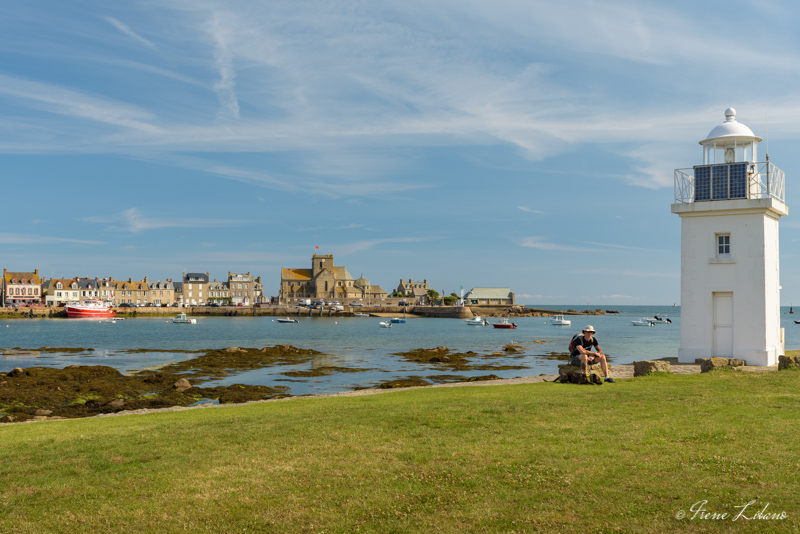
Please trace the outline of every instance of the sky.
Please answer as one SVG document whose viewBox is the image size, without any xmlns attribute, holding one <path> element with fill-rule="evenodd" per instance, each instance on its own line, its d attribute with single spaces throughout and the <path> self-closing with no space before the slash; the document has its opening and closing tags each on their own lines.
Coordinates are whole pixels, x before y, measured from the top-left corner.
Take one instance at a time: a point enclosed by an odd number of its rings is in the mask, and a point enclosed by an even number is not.
<svg viewBox="0 0 800 534">
<path fill-rule="evenodd" d="M 523 304 L 574 304 L 595 307 L 680 304 L 680 218 L 669 210 L 674 201 L 673 170 L 703 163 L 699 141 L 724 120 L 725 108 L 736 107 L 738 119 L 764 139 L 759 150 L 785 172 L 788 215 L 780 222 L 782 305 L 800 304 L 800 275 L 796 268 L 800 221 L 791 215 L 797 199 L 800 65 L 800 4 L 774 1 L 675 2 L 560 0 L 245 1 L 231 0 L 30 1 L 7 0 L 0 3 L 0 262 L 9 271 L 39 270 L 46 277 L 180 278 L 182 272 L 206 272 L 220 281 L 230 272 L 261 275 L 266 295 L 278 295 L 281 267 L 309 268 L 313 252 L 333 254 L 335 263 L 391 292 L 401 279 L 426 280 L 432 288 L 447 294 L 474 287 L 509 287 Z"/>
</svg>

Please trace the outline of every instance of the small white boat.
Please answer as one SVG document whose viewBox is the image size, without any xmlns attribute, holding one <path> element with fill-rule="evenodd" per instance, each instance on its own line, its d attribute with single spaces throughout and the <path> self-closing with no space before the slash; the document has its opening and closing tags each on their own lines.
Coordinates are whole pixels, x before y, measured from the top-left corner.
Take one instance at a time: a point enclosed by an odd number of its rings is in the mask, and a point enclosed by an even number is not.
<svg viewBox="0 0 800 534">
<path fill-rule="evenodd" d="M 465 321 L 467 325 L 476 326 L 484 326 L 485 322 L 483 318 L 479 316 L 476 316 L 469 319 L 466 319 Z"/>
<path fill-rule="evenodd" d="M 300 322 L 296 319 L 291 318 L 287 316 L 288 317 L 283 318 L 279 318 L 278 317 L 277 322 L 282 323 L 296 323 Z"/>
<path fill-rule="evenodd" d="M 357 317 L 369 317 L 369 314 L 365 313 L 354 312 L 356 313 L 352 314 Z"/>
<path fill-rule="evenodd" d="M 564 315 L 554 315 L 551 321 L 550 321 L 552 325 L 564 326 L 568 326 L 571 325 L 571 320 L 564 319 Z"/>
<path fill-rule="evenodd" d="M 379 323 L 379 324 L 381 328 L 391 328 L 392 325 L 391 322 L 386 321 L 386 322 L 383 321 Z"/>
<path fill-rule="evenodd" d="M 182 313 L 177 316 L 173 318 L 172 322 L 174 323 L 191 324 L 196 324 L 196 319 L 192 318 L 188 318 L 185 313 Z"/>
<path fill-rule="evenodd" d="M 640 320 L 634 320 L 630 323 L 634 326 L 649 326 L 651 327 L 656 325 L 653 321 L 646 318 L 644 318 Z"/>
</svg>

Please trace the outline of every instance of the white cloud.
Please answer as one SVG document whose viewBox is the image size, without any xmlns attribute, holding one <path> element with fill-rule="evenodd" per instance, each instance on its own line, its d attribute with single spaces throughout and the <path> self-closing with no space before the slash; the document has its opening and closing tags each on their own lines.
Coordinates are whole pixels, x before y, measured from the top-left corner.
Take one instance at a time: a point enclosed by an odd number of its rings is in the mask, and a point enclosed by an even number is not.
<svg viewBox="0 0 800 534">
<path fill-rule="evenodd" d="M 105 17 L 106 21 L 125 34 L 142 44 L 154 50 L 158 50 L 155 44 L 139 35 L 122 22 L 112 17 Z"/>
<path fill-rule="evenodd" d="M 653 252 L 669 252 L 661 249 L 654 249 L 628 246 L 624 245 L 611 244 L 591 242 L 582 241 L 587 244 L 604 247 L 621 249 L 628 250 L 638 251 Z"/>
<path fill-rule="evenodd" d="M 143 216 L 137 208 L 131 208 L 116 215 L 108 217 L 89 217 L 81 219 L 86 222 L 104 224 L 108 224 L 107 230 L 123 232 L 135 233 L 166 228 L 213 228 L 243 226 L 251 222 L 239 219 L 230 219 L 226 220 L 220 219 L 196 218 L 160 218 Z"/>
<path fill-rule="evenodd" d="M 228 18 L 224 13 L 216 13 L 209 22 L 209 31 L 214 41 L 214 48 L 213 52 L 214 66 L 219 75 L 219 79 L 212 85 L 219 99 L 223 115 L 230 118 L 239 119 L 240 110 L 238 100 L 235 92 L 236 82 L 236 74 L 233 64 L 233 54 L 228 46 L 226 33 Z"/>
<path fill-rule="evenodd" d="M 582 247 L 556 244 L 546 241 L 546 238 L 541 236 L 531 236 L 523 239 L 519 244 L 523 247 L 546 250 L 559 251 L 582 252 L 596 252 L 598 249 L 590 249 L 586 247 Z"/>
<path fill-rule="evenodd" d="M 522 206 L 518 206 L 518 209 L 525 212 L 537 214 L 543 214 L 544 212 L 542 211 L 529 208 Z"/>
<path fill-rule="evenodd" d="M 101 241 L 86 240 L 46 236 L 12 233 L 0 233 L 0 244 L 29 244 L 38 245 L 51 244 L 66 243 L 85 244 L 96 245 L 105 244 Z"/>
</svg>

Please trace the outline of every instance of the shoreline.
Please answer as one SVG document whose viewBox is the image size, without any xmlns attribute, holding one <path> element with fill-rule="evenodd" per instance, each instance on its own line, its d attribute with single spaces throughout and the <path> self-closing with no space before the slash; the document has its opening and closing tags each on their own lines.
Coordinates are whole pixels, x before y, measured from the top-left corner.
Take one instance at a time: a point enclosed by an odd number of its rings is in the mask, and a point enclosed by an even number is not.
<svg viewBox="0 0 800 534">
<path fill-rule="evenodd" d="M 51 417 L 41 416 L 22 421 L 2 422 L 0 426 L 27 423 L 55 421 L 63 421 L 137 415 L 198 409 L 237 407 L 262 403 L 291 401 L 303 399 L 332 398 L 365 396 L 427 388 L 460 387 L 511 385 L 553 382 L 558 378 L 558 374 L 541 374 L 543 375 L 481 381 L 463 382 L 452 382 L 428 385 L 391 388 L 368 388 L 330 393 L 292 396 L 223 404 L 211 402 L 188 406 L 175 406 L 126 410 L 110 413 L 102 413 L 86 417 Z M 682 364 L 677 362 L 677 357 L 664 357 L 657 360 L 670 362 L 672 374 L 701 374 L 700 364 Z M 610 367 L 610 375 L 616 379 L 625 379 L 634 378 L 634 364 L 621 364 Z M 748 372 L 761 372 L 773 370 L 777 370 L 777 366 L 760 368 L 745 367 L 741 370 Z"/>
</svg>

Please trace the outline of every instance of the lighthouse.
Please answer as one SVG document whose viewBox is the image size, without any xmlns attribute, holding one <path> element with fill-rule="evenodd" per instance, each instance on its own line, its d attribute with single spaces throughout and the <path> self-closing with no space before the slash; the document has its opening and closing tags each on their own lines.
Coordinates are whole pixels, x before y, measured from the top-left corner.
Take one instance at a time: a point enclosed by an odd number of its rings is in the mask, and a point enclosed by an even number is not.
<svg viewBox="0 0 800 534">
<path fill-rule="evenodd" d="M 762 140 L 750 128 L 736 120 L 736 111 L 729 107 L 725 112 L 725 121 L 711 130 L 707 137 L 699 142 L 702 148 L 702 164 L 690 168 L 674 170 L 675 198 L 670 210 L 681 217 L 681 332 L 678 359 L 680 363 L 694 363 L 697 358 L 722 357 L 743 359 L 748 365 L 767 366 L 775 364 L 784 352 L 784 335 L 780 326 L 779 219 L 789 213 L 784 200 L 784 173 L 769 161 L 769 155 L 759 162 L 758 145 Z"/>
</svg>

